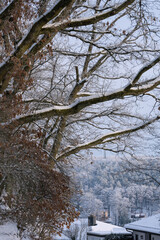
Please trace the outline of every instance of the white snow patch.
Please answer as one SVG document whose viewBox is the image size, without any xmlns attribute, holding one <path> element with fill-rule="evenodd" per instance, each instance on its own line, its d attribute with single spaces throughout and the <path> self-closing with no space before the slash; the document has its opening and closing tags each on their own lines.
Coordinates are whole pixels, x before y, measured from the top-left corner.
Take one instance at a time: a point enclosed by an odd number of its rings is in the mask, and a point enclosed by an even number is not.
<svg viewBox="0 0 160 240">
<path fill-rule="evenodd" d="M 116 234 L 130 234 L 130 232 L 128 232 L 125 228 L 110 224 L 98 221 L 96 221 L 96 223 L 97 225 L 90 227 L 93 229 L 90 231 L 88 231 L 88 233 L 92 233 L 100 235 L 104 235 L 107 234 L 105 235 Z"/>
<path fill-rule="evenodd" d="M 20 238 L 18 235 L 18 233 L 17 224 L 13 222 L 8 222 L 6 223 L 2 224 L 4 225 L 0 225 L 0 240 L 21 240 L 19 239 L 26 240 L 30 240 L 30 239 L 26 237 Z"/>
<path fill-rule="evenodd" d="M 55 240 L 70 240 L 70 238 L 69 238 L 63 234 L 60 235 L 62 236 L 56 235 L 54 235 L 53 238 Z"/>
</svg>

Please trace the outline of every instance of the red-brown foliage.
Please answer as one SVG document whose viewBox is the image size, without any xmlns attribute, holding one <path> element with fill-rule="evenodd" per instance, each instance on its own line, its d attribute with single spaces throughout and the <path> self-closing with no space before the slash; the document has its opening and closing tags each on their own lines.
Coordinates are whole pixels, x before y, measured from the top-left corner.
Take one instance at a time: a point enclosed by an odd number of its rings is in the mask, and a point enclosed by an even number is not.
<svg viewBox="0 0 160 240">
<path fill-rule="evenodd" d="M 1 109 L 0 113 L 1 121 L 6 123 L 0 125 L 0 178 L 1 182 L 0 189 L 1 196 L 0 201 L 1 206 L 0 211 L 2 219 L 12 219 L 18 223 L 18 227 L 22 230 L 27 229 L 27 231 L 31 233 L 33 240 L 37 235 L 39 239 L 49 239 L 50 234 L 56 232 L 61 232 L 62 226 L 65 224 L 69 225 L 77 215 L 75 210 L 71 203 L 71 197 L 75 190 L 73 186 L 70 183 L 70 179 L 64 172 L 59 170 L 56 165 L 51 167 L 51 164 L 47 155 L 42 149 L 38 140 L 41 136 L 41 131 L 30 128 L 27 126 L 16 126 L 16 121 L 13 125 L 5 120 L 12 116 L 14 117 L 17 112 L 21 113 L 24 111 L 21 105 L 21 96 L 17 97 L 12 96 L 9 92 L 1 99 Z"/>
</svg>

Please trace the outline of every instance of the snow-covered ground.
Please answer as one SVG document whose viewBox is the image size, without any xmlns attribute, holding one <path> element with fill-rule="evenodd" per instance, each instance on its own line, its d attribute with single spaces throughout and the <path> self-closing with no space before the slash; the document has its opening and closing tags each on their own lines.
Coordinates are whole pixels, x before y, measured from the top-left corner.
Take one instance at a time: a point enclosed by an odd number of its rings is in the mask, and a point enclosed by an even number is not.
<svg viewBox="0 0 160 240">
<path fill-rule="evenodd" d="M 18 238 L 18 233 L 17 224 L 13 222 L 6 222 L 8 223 L 4 223 L 3 225 L 0 225 L 0 240 L 21 240 L 19 236 Z M 29 240 L 31 239 L 27 237 L 23 237 L 22 240 Z"/>
<path fill-rule="evenodd" d="M 53 239 L 56 240 L 70 240 L 71 235 L 74 236 L 72 235 L 76 236 L 76 240 L 86 240 L 87 230 L 88 232 L 89 233 L 96 233 L 104 235 L 105 234 L 128 234 L 128 233 L 125 228 L 124 228 L 114 225 L 98 221 L 96 221 L 96 223 L 97 225 L 90 227 L 88 227 L 88 219 L 78 219 L 73 222 L 69 230 L 68 229 L 64 227 L 64 234 L 53 236 Z M 18 235 L 18 231 L 17 224 L 13 222 L 8 222 L 1 225 L 0 226 L 0 240 L 31 240 L 28 236 L 21 238 Z M 66 236 L 67 234 L 68 236 L 68 237 Z"/>
<path fill-rule="evenodd" d="M 60 235 L 62 236 L 57 235 L 53 236 L 53 239 L 56 240 L 70 240 L 70 238 L 69 238 L 63 234 Z"/>
</svg>

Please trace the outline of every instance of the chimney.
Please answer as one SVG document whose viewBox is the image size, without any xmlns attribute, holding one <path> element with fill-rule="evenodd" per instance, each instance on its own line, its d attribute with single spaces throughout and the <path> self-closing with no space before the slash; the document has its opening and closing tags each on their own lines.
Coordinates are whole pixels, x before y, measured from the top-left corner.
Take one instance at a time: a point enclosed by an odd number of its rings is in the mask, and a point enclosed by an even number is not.
<svg viewBox="0 0 160 240">
<path fill-rule="evenodd" d="M 92 215 L 91 215 L 89 216 L 88 217 L 88 226 L 95 226 L 96 224 L 96 216 Z"/>
</svg>

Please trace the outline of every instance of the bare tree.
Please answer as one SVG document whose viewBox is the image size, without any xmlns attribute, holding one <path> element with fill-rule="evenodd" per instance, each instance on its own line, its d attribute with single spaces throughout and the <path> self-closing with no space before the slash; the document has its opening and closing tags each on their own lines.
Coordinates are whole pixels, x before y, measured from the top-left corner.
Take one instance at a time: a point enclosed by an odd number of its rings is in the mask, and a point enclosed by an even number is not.
<svg viewBox="0 0 160 240">
<path fill-rule="evenodd" d="M 82 150 L 99 148 L 114 152 L 128 151 L 130 137 L 143 132 L 147 128 L 160 120 L 158 108 L 159 100 L 158 93 L 160 81 L 159 64 L 160 59 L 159 50 L 159 29 L 158 20 L 156 15 L 159 10 L 160 4 L 155 2 L 156 9 L 155 13 L 150 12 L 151 6 L 149 1 L 139 0 L 118 0 L 104 1 L 100 0 L 90 1 L 67 0 L 49 1 L 24 1 L 14 0 L 9 3 L 4 0 L 0 14 L 1 46 L 0 85 L 1 102 L 0 121 L 1 162 L 2 182 L 7 182 L 6 192 L 11 196 L 18 196 L 19 190 L 15 191 L 16 187 L 26 190 L 25 195 L 22 190 L 22 198 L 27 195 L 30 189 L 23 180 L 21 185 L 20 180 L 27 168 L 32 168 L 33 190 L 36 185 L 36 176 L 43 168 L 44 177 L 48 170 L 55 174 L 60 174 L 62 178 L 56 189 L 60 186 L 64 193 L 63 182 L 65 182 L 68 195 L 59 194 L 61 206 L 66 206 L 61 210 L 57 207 L 51 209 L 54 213 L 63 212 L 70 215 L 63 220 L 71 222 L 75 214 L 68 201 L 71 194 L 67 173 L 68 169 L 64 170 L 64 165 L 74 158 L 78 157 Z M 48 215 L 48 219 L 52 219 L 52 223 L 57 220 L 57 226 L 53 230 L 58 231 L 62 217 Z M 36 199 L 36 204 L 39 204 L 39 197 L 31 196 L 31 200 Z M 42 188 L 46 191 L 46 185 L 52 185 L 51 180 Z M 39 212 L 35 211 L 35 223 Z M 39 178 L 37 189 L 42 184 Z M 23 212 L 27 204 L 23 202 Z M 53 194 L 50 203 L 55 198 Z M 13 163 L 15 167 L 10 170 Z M 55 189 L 49 190 L 54 193 Z M 21 219 L 19 213 L 17 218 Z M 47 196 L 43 194 L 43 199 Z"/>
</svg>

